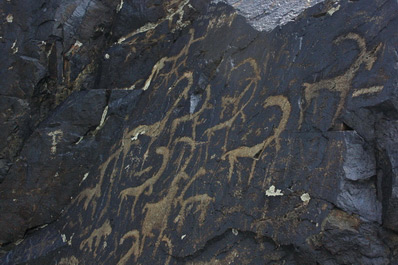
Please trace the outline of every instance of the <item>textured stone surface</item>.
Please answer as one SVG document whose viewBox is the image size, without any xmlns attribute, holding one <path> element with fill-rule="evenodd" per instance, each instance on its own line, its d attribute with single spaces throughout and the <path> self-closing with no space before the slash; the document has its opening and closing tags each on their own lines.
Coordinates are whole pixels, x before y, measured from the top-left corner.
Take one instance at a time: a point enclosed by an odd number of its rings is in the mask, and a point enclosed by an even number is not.
<svg viewBox="0 0 398 265">
<path fill-rule="evenodd" d="M 397 177 L 398 95 L 397 91 L 398 3 L 390 0 L 326 1 L 308 9 L 293 22 L 266 32 L 257 31 L 229 5 L 207 1 L 138 1 L 12 1 L 1 2 L 3 22 L 1 29 L 4 59 L 1 63 L 2 138 L 0 200 L 1 264 L 367 264 L 396 264 L 398 252 L 397 221 L 398 194 Z"/>
<path fill-rule="evenodd" d="M 260 31 L 270 31 L 278 26 L 280 26 L 292 21 L 306 9 L 314 5 L 323 1 L 324 0 L 212 0 L 212 3 L 217 3 L 221 2 L 226 3 L 234 7 L 239 14 L 245 17 L 250 24 L 256 29 Z M 330 2 L 331 7 L 329 13 L 332 13 L 338 10 L 338 5 L 336 0 L 335 3 Z"/>
<path fill-rule="evenodd" d="M 377 149 L 379 157 L 379 166 L 380 168 L 378 173 L 380 194 L 383 196 L 383 211 L 384 225 L 389 228 L 395 231 L 398 231 L 398 185 L 398 157 L 397 148 L 398 124 L 396 120 L 388 120 L 382 119 L 377 124 L 376 129 L 376 133 L 378 141 L 377 145 Z"/>
</svg>

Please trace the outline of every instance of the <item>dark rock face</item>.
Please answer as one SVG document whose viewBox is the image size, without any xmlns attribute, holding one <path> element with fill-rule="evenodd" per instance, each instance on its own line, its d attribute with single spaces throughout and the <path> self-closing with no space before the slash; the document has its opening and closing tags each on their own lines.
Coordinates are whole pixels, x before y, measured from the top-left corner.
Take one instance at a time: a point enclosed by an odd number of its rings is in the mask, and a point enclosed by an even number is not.
<svg viewBox="0 0 398 265">
<path fill-rule="evenodd" d="M 397 89 L 398 5 L 396 1 L 376 0 L 325 2 L 308 9 L 295 21 L 270 32 L 257 32 L 227 4 L 211 4 L 207 1 L 59 1 L 8 1 L 1 4 L 4 21 L 1 27 L 3 60 L 0 65 L 2 106 L 0 210 L 0 239 L 3 254 L 0 258 L 2 264 L 343 264 L 396 264 L 398 260 L 398 181 L 398 121 Z"/>
</svg>

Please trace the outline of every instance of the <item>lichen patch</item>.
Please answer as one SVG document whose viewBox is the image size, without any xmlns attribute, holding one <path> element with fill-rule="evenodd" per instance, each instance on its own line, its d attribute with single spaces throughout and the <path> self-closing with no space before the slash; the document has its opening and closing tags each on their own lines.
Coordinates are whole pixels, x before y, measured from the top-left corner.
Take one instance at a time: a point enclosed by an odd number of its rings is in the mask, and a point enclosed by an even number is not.
<svg viewBox="0 0 398 265">
<path fill-rule="evenodd" d="M 266 196 L 283 196 L 283 194 L 280 189 L 276 189 L 276 188 L 273 184 L 266 192 Z"/>
</svg>

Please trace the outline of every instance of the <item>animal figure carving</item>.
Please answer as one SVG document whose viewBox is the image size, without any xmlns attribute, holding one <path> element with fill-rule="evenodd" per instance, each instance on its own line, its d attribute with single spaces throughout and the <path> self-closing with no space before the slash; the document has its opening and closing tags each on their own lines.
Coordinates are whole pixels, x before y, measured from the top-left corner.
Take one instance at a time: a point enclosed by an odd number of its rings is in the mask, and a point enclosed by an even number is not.
<svg viewBox="0 0 398 265">
<path fill-rule="evenodd" d="M 366 70 L 371 70 L 377 59 L 377 55 L 382 47 L 382 43 L 380 43 L 369 51 L 366 45 L 365 39 L 355 33 L 349 33 L 338 38 L 334 42 L 335 44 L 339 44 L 344 41 L 350 40 L 355 41 L 359 49 L 359 53 L 356 59 L 347 70 L 343 74 L 329 79 L 325 79 L 315 83 L 304 83 L 304 92 L 305 106 L 301 108 L 299 122 L 299 130 L 303 122 L 305 112 L 310 105 L 313 99 L 319 96 L 319 92 L 323 89 L 339 93 L 339 102 L 332 120 L 332 124 L 335 122 L 336 118 L 340 115 L 347 97 L 351 88 L 351 84 L 363 64 Z M 365 93 L 370 93 L 379 91 L 384 87 L 380 86 L 372 89 L 366 88 L 361 89 L 355 92 L 353 96 Z"/>
</svg>

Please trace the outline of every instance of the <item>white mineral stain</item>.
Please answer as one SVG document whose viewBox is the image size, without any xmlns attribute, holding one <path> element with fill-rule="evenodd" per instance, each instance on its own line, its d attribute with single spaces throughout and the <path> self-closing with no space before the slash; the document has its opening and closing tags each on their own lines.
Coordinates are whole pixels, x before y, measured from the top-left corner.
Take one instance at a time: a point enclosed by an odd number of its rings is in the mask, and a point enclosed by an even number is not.
<svg viewBox="0 0 398 265">
<path fill-rule="evenodd" d="M 116 11 L 117 13 L 121 11 L 120 10 L 123 8 L 124 2 L 124 0 L 121 0 L 119 4 L 117 6 Z"/>
<path fill-rule="evenodd" d="M 81 41 L 76 40 L 74 46 L 80 47 L 79 48 L 83 46 L 83 43 L 79 42 Z"/>
<path fill-rule="evenodd" d="M 13 18 L 14 18 L 12 14 L 8 14 L 6 18 L 6 20 L 8 23 L 12 23 L 13 22 Z"/>
<path fill-rule="evenodd" d="M 12 51 L 13 49 L 13 54 L 17 53 L 18 52 L 17 41 L 18 40 L 15 40 L 11 47 Z"/>
<path fill-rule="evenodd" d="M 108 111 L 109 107 L 110 106 L 106 106 L 103 111 L 99 125 L 96 127 L 93 133 L 93 135 L 96 135 L 97 134 L 99 130 L 101 130 L 103 126 L 104 126 Z"/>
<path fill-rule="evenodd" d="M 99 126 L 102 127 L 105 121 L 105 119 L 107 115 L 108 110 L 108 106 L 107 105 L 104 109 L 101 119 Z"/>
<path fill-rule="evenodd" d="M 167 58 L 165 57 L 161 59 L 153 66 L 152 72 L 148 79 L 147 79 L 143 88 L 141 89 L 144 90 L 144 91 L 148 89 L 151 83 L 154 76 L 158 74 L 158 73 L 164 66 L 165 62 Z"/>
<path fill-rule="evenodd" d="M 330 9 L 327 13 L 327 14 L 331 16 L 340 9 L 340 5 L 336 6 L 338 7 L 334 7 Z"/>
<path fill-rule="evenodd" d="M 77 145 L 85 138 L 82 136 L 80 138 L 79 136 L 79 140 L 75 143 Z"/>
<path fill-rule="evenodd" d="M 20 239 L 16 241 L 15 245 L 17 245 L 21 244 L 24 240 L 25 239 Z"/>
<path fill-rule="evenodd" d="M 74 235 L 74 233 L 73 233 L 69 240 L 67 242 L 70 247 L 72 244 L 72 239 Z"/>
<path fill-rule="evenodd" d="M 79 185 L 84 181 L 86 180 L 89 174 L 88 172 L 86 173 L 85 173 L 82 180 L 81 181 Z"/>
<path fill-rule="evenodd" d="M 122 90 L 134 90 L 136 87 L 134 83 L 133 85 L 132 85 L 128 87 L 120 88 Z"/>
<path fill-rule="evenodd" d="M 145 130 L 140 130 L 142 131 L 138 131 L 134 136 L 134 137 L 131 138 L 131 141 L 135 141 L 138 140 L 139 135 L 145 134 Z"/>
</svg>

